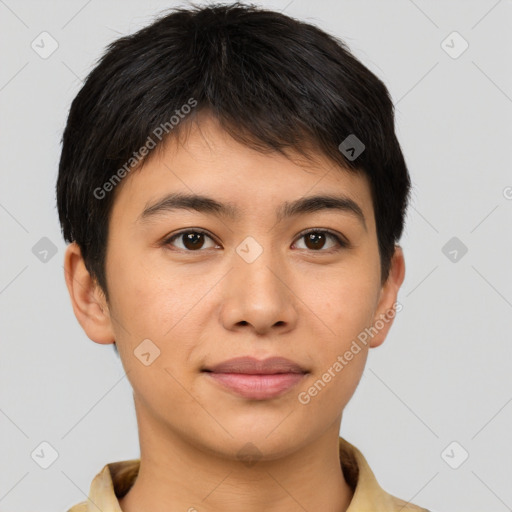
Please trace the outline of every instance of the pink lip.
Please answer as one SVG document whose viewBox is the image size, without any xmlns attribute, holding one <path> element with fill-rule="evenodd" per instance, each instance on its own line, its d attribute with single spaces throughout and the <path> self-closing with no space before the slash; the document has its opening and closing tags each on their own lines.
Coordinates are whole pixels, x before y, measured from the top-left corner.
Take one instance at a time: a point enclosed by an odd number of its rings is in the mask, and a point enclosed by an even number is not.
<svg viewBox="0 0 512 512">
<path fill-rule="evenodd" d="M 259 375 L 234 373 L 213 373 L 206 373 L 211 378 L 223 386 L 233 391 L 244 398 L 259 400 L 274 398 L 283 394 L 297 384 L 306 375 L 302 373 L 292 373 Z"/>
<path fill-rule="evenodd" d="M 222 386 L 245 398 L 259 400 L 274 398 L 283 394 L 299 383 L 308 372 L 294 362 L 282 357 L 273 357 L 261 361 L 251 357 L 238 357 L 203 370 L 207 376 Z"/>
<path fill-rule="evenodd" d="M 284 373 L 304 373 L 307 371 L 299 365 L 290 360 L 283 357 L 271 357 L 263 360 L 259 360 L 253 357 L 248 356 L 244 357 L 239 357 L 228 360 L 216 365 L 203 369 L 203 371 L 208 371 L 216 373 L 240 373 L 256 375 Z"/>
</svg>

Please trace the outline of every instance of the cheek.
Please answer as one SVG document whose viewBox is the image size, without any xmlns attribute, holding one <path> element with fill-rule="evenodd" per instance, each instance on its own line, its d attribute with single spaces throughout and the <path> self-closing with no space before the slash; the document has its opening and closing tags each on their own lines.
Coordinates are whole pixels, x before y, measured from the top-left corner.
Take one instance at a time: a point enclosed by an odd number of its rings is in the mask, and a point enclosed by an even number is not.
<svg viewBox="0 0 512 512">
<path fill-rule="evenodd" d="M 305 301 L 313 314 L 321 320 L 322 334 L 328 342 L 327 346 L 332 357 L 332 351 L 345 351 L 344 347 L 363 330 L 372 324 L 374 314 L 379 294 L 378 275 L 366 266 L 348 265 L 334 273 L 315 274 L 311 281 L 315 284 L 315 288 L 308 293 L 308 288 L 304 287 L 302 291 Z"/>
<path fill-rule="evenodd" d="M 177 271 L 171 275 L 159 262 L 149 260 L 141 255 L 128 253 L 118 250 L 119 256 L 112 252 L 108 271 L 111 296 L 115 298 L 115 311 L 118 317 L 126 326 L 126 330 L 118 334 L 126 338 L 128 332 L 132 342 L 148 338 L 161 341 L 169 331 L 183 318 L 196 301 L 192 286 L 187 286 L 187 278 Z"/>
<path fill-rule="evenodd" d="M 158 388 L 164 396 L 177 393 L 176 399 L 180 400 L 182 392 L 174 377 L 180 382 L 184 382 L 184 374 L 198 363 L 193 353 L 201 350 L 206 324 L 210 317 L 204 310 L 204 302 L 200 300 L 205 294 L 205 288 L 213 286 L 218 278 L 212 277 L 212 284 L 207 284 L 211 278 L 199 275 L 195 276 L 185 271 L 175 271 L 171 275 L 157 264 L 139 259 L 125 257 L 123 264 L 111 269 L 112 296 L 116 298 L 112 314 L 118 319 L 115 331 L 118 348 L 126 372 L 130 371 L 133 386 L 143 394 L 147 393 L 154 394 Z M 137 356 L 148 352 L 150 359 L 155 358 L 147 368 Z"/>
<path fill-rule="evenodd" d="M 313 409 L 319 414 L 332 417 L 345 406 L 356 389 L 365 365 L 369 349 L 364 337 L 364 330 L 371 326 L 379 291 L 377 274 L 366 271 L 356 272 L 353 267 L 350 271 L 340 273 L 325 280 L 315 279 L 320 293 L 309 294 L 307 303 L 313 313 L 322 320 L 317 323 L 322 331 L 316 334 L 317 349 L 312 353 L 315 361 L 314 374 L 302 389 L 305 393 L 300 403 Z"/>
<path fill-rule="evenodd" d="M 370 325 L 373 317 L 375 297 L 375 289 L 371 284 L 357 279 L 352 282 L 346 280 L 343 286 L 325 288 L 324 301 L 319 301 L 314 307 L 325 325 L 321 332 L 315 336 L 316 348 L 312 353 L 315 362 L 313 373 L 301 389 L 302 393 L 297 400 L 308 414 L 323 419 L 320 423 L 329 424 L 336 419 L 349 401 L 356 389 L 364 369 L 368 354 L 368 346 L 360 335 Z"/>
<path fill-rule="evenodd" d="M 118 321 L 115 331 L 119 352 L 125 371 L 138 398 L 158 416 L 164 412 L 160 408 L 169 401 L 177 410 L 192 406 L 190 397 L 180 383 L 187 385 L 183 377 L 197 334 L 195 325 L 190 324 L 191 312 L 197 299 L 193 291 L 186 287 L 186 280 L 173 277 L 163 279 L 160 270 L 133 259 L 111 271 L 112 295 L 116 298 L 113 313 Z"/>
<path fill-rule="evenodd" d="M 310 379 L 308 383 L 301 389 L 297 397 L 297 406 L 307 424 L 303 425 L 305 429 L 315 430 L 322 426 L 330 426 L 333 422 L 337 421 L 353 395 L 361 378 L 368 353 L 367 349 L 361 349 L 350 361 L 340 362 L 335 358 Z M 338 355 L 343 357 L 344 352 Z"/>
</svg>

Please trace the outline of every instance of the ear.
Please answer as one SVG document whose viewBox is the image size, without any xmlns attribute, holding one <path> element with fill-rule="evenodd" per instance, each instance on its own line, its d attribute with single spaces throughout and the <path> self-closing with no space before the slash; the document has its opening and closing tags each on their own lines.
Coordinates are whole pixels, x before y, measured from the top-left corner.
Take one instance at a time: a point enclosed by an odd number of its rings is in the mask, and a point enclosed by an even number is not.
<svg viewBox="0 0 512 512">
<path fill-rule="evenodd" d="M 400 246 L 396 245 L 394 254 L 392 258 L 389 275 L 385 283 L 382 287 L 380 296 L 373 322 L 373 325 L 370 329 L 374 334 L 370 342 L 370 347 L 374 348 L 382 344 L 387 336 L 397 312 L 401 310 L 401 306 L 396 307 L 398 292 L 403 282 L 405 275 L 405 264 L 403 252 Z"/>
<path fill-rule="evenodd" d="M 74 241 L 66 249 L 64 261 L 65 278 L 72 305 L 76 318 L 87 335 L 92 341 L 102 344 L 109 344 L 115 342 L 109 310 L 104 294 L 97 282 L 93 280 L 86 267 L 78 245 Z"/>
</svg>

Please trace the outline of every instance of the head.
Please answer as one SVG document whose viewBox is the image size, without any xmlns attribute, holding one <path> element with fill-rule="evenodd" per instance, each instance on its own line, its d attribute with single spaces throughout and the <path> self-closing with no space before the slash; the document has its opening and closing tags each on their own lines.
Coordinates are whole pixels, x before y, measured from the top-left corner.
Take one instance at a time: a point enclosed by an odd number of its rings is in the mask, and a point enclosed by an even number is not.
<svg viewBox="0 0 512 512">
<path fill-rule="evenodd" d="M 216 451 L 235 453 L 249 437 L 270 458 L 318 436 L 340 418 L 359 381 L 369 348 L 382 344 L 393 321 L 398 292 L 405 274 L 400 245 L 411 180 L 394 130 L 394 108 L 385 85 L 356 59 L 343 42 L 314 27 L 276 12 L 235 4 L 173 10 L 142 30 L 111 43 L 73 101 L 65 130 L 57 184 L 58 212 L 65 240 L 70 243 L 65 258 L 65 275 L 75 314 L 90 339 L 98 343 L 115 344 L 134 390 L 139 420 L 154 422 L 173 433 Z M 271 399 L 245 399 L 209 382 L 206 370 L 228 358 L 249 355 L 255 357 L 283 356 L 301 365 L 305 376 L 293 389 Z M 266 437 L 291 407 L 299 410 L 271 436 Z M 355 138 L 363 144 L 350 154 L 343 142 Z M 216 404 L 215 421 L 197 404 Z M 352 343 L 373 327 L 372 335 L 354 349 Z M 334 364 L 349 350 L 354 355 L 340 368 Z M 308 392 L 319 379 L 326 385 Z"/>
</svg>

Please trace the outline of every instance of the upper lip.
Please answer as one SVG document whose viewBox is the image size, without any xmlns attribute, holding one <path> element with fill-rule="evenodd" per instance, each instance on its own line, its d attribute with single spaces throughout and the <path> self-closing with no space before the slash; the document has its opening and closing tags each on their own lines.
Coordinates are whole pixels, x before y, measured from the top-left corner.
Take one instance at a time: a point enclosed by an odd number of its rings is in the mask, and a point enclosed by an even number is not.
<svg viewBox="0 0 512 512">
<path fill-rule="evenodd" d="M 296 363 L 283 357 L 272 357 L 262 360 L 252 357 L 237 357 L 203 369 L 203 371 L 218 373 L 232 373 L 261 375 L 285 373 L 307 373 L 306 370 Z"/>
</svg>

